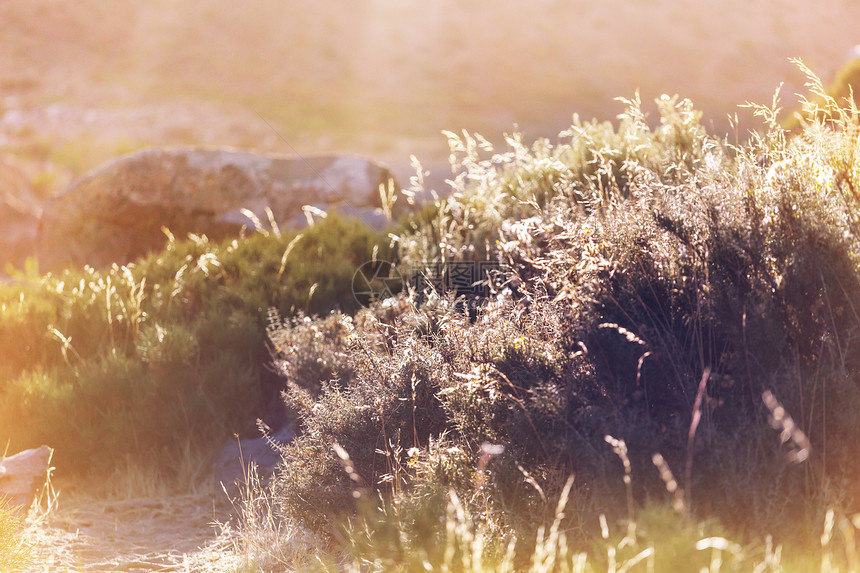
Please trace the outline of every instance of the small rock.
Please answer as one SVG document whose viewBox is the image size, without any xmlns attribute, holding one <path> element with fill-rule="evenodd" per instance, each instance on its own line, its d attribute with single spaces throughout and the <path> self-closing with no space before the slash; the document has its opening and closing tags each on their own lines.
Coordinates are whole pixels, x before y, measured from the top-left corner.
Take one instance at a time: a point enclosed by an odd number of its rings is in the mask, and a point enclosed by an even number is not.
<svg viewBox="0 0 860 573">
<path fill-rule="evenodd" d="M 215 472 L 216 480 L 226 488 L 231 495 L 235 493 L 237 485 L 244 482 L 252 463 L 256 465 L 258 474 L 264 481 L 273 474 L 282 460 L 281 453 L 278 448 L 290 442 L 294 436 L 294 430 L 287 424 L 276 432 L 270 435 L 268 439 L 264 437 L 237 440 L 233 438 L 221 448 L 215 458 Z"/>
<path fill-rule="evenodd" d="M 38 448 L 26 450 L 9 457 L 0 458 L 0 497 L 7 497 L 11 507 L 21 506 L 26 507 L 32 502 L 38 489 L 45 483 L 54 449 L 44 445 Z"/>
</svg>

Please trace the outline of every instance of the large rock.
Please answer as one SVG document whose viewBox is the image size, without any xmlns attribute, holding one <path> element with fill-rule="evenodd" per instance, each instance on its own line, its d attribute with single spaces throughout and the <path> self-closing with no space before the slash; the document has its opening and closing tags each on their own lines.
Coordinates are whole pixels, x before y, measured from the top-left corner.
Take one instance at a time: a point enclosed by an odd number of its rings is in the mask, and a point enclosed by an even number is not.
<svg viewBox="0 0 860 573">
<path fill-rule="evenodd" d="M 35 494 L 40 487 L 45 484 L 53 452 L 51 448 L 44 445 L 38 448 L 26 450 L 9 457 L 0 458 L 0 497 L 8 498 L 11 507 L 27 507 L 33 500 Z"/>
<path fill-rule="evenodd" d="M 26 176 L 8 159 L 0 158 L 0 275 L 9 262 L 20 269 L 26 257 L 36 255 L 36 240 L 41 208 L 34 196 Z"/>
<path fill-rule="evenodd" d="M 68 189 L 45 205 L 39 232 L 40 263 L 49 268 L 68 263 L 84 264 L 99 267 L 115 262 L 124 263 L 164 246 L 166 240 L 161 228 L 166 226 L 176 237 L 185 237 L 187 233 L 205 234 L 213 239 L 238 234 L 243 225 L 253 230 L 254 224 L 240 212 L 243 208 L 254 212 L 261 222 L 268 224 L 265 208 L 270 207 L 278 224 L 284 227 L 296 226 L 305 220 L 302 207 L 310 204 L 329 208 L 337 205 L 344 212 L 378 222 L 379 186 L 392 178 L 388 169 L 365 159 L 351 156 L 332 156 L 293 159 L 233 150 L 188 148 L 146 150 L 119 158 L 72 183 Z"/>
</svg>

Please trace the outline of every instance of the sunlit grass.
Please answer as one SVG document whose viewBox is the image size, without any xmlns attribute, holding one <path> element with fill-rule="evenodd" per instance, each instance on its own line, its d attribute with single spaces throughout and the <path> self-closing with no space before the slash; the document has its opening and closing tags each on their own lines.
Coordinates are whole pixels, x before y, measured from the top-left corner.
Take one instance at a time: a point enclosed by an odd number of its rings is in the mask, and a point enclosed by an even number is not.
<svg viewBox="0 0 860 573">
<path fill-rule="evenodd" d="M 28 558 L 29 552 L 21 537 L 20 532 L 23 525 L 23 520 L 14 508 L 10 508 L 5 499 L 0 498 L 0 572 L 13 571 L 25 564 Z"/>
</svg>

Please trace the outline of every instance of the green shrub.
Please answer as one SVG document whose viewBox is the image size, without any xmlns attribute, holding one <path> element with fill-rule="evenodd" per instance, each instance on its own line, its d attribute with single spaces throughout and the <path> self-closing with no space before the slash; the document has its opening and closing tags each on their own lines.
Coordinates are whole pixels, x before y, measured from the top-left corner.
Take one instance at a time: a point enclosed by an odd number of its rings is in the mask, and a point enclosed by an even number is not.
<svg viewBox="0 0 860 573">
<path fill-rule="evenodd" d="M 267 387 L 266 309 L 273 308 L 286 315 L 299 311 L 318 313 L 337 307 L 350 312 L 358 306 L 350 291 L 354 270 L 385 248 L 380 236 L 362 224 L 333 214 L 297 235 L 262 234 L 216 243 L 200 236 L 168 243 L 165 250 L 125 267 L 70 269 L 32 281 L 0 286 L 0 341 L 5 347 L 0 359 L 0 433 L 14 451 L 46 443 L 55 448 L 58 471 L 107 471 L 112 461 L 127 454 L 156 463 L 169 460 L 192 436 L 196 446 L 206 452 L 232 433 L 248 431 L 259 414 L 273 409 L 263 402 L 278 391 Z"/>
<path fill-rule="evenodd" d="M 317 530 L 324 528 L 328 519 L 352 505 L 355 485 L 344 472 L 332 447 L 335 441 L 348 452 L 355 452 L 355 477 L 365 484 L 375 484 L 385 464 L 376 451 L 388 451 L 396 443 L 404 448 L 416 445 L 444 428 L 444 415 L 436 398 L 442 361 L 421 349 L 427 344 L 406 336 L 392 335 L 392 355 L 409 355 L 412 359 L 400 363 L 390 360 L 381 360 L 380 348 L 371 348 L 363 341 L 352 343 L 346 368 L 351 374 L 349 380 L 317 380 L 291 381 L 287 394 L 288 406 L 297 411 L 302 424 L 302 434 L 287 446 L 285 457 L 293 461 L 284 475 L 287 483 L 280 501 L 289 511 Z M 282 348 L 278 360 L 282 372 L 329 375 L 328 368 L 301 368 L 308 361 L 303 357 Z M 322 357 L 334 357 L 343 343 L 339 329 L 327 328 L 325 338 L 315 343 Z M 303 322 L 293 325 L 282 325 L 287 332 L 274 337 L 276 349 L 280 340 L 294 340 L 303 334 Z M 314 402 L 311 392 L 321 388 L 319 396 Z M 336 321 L 342 323 L 344 319 L 337 316 Z"/>
</svg>

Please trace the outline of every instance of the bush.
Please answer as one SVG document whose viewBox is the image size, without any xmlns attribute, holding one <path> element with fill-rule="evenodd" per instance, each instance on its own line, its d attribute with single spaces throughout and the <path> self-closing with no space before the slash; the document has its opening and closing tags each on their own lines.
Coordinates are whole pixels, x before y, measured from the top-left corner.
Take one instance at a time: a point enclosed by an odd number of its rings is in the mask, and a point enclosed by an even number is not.
<svg viewBox="0 0 860 573">
<path fill-rule="evenodd" d="M 715 517 L 736 531 L 772 531 L 784 539 L 808 540 L 832 502 L 850 513 L 860 508 L 851 480 L 859 469 L 853 447 L 860 431 L 855 405 L 860 399 L 857 338 L 860 285 L 856 140 L 860 130 L 849 112 L 817 118 L 791 139 L 779 128 L 775 109 L 756 108 L 768 128 L 740 148 L 706 135 L 690 102 L 663 97 L 660 126 L 651 129 L 634 98 L 617 126 L 575 123 L 556 146 L 541 140 L 528 149 L 517 136 L 508 138 L 509 152 L 495 153 L 480 137 L 449 135 L 456 166 L 453 194 L 399 237 L 399 251 L 408 262 L 494 259 L 506 264 L 509 273 L 474 322 L 459 314 L 454 300 L 436 298 L 418 310 L 406 295 L 360 314 L 347 329 L 331 329 L 341 318 L 274 326 L 272 341 L 295 341 L 294 351 L 278 355 L 276 365 L 291 380 L 288 401 L 301 415 L 302 434 L 287 450 L 277 490 L 285 514 L 334 539 L 345 516 L 363 516 L 355 523 L 384 537 L 389 523 L 405 532 L 396 546 L 407 552 L 446 534 L 438 526 L 448 490 L 454 490 L 474 520 L 527 540 L 522 559 L 537 542 L 537 524 L 551 522 L 553 507 L 545 500 L 559 495 L 567 475 L 577 475 L 572 507 L 558 526 L 588 538 L 600 512 L 623 518 L 635 501 L 666 498 L 665 485 L 651 459 L 659 451 L 681 481 L 680 504 L 698 517 Z M 607 435 L 625 438 L 633 480 L 628 499 Z M 362 512 L 355 498 L 381 502 L 382 526 Z M 328 357 L 320 363 L 304 359 L 302 343 L 311 355 Z M 765 390 L 779 399 L 779 406 L 762 402 Z M 786 424 L 785 411 L 791 412 L 800 428 Z M 766 420 L 783 432 L 784 447 Z"/>
<path fill-rule="evenodd" d="M 271 307 L 286 315 L 299 311 L 317 313 L 338 307 L 350 312 L 358 306 L 350 291 L 354 270 L 385 248 L 380 236 L 358 222 L 331 215 L 298 235 L 256 234 L 246 238 L 214 243 L 203 237 L 168 243 L 165 250 L 125 267 L 71 269 L 41 277 L 38 281 L 0 286 L 0 342 L 5 346 L 0 362 L 0 433 L 15 451 L 48 443 L 56 449 L 55 461 L 61 471 L 108 471 L 114 460 L 128 453 L 141 460 L 166 462 L 187 444 L 188 435 L 202 451 L 216 447 L 230 433 L 253 431 L 255 417 L 266 412 L 272 424 L 283 421 L 265 401 L 277 395 L 277 389 L 269 388 L 266 310 Z"/>
</svg>

